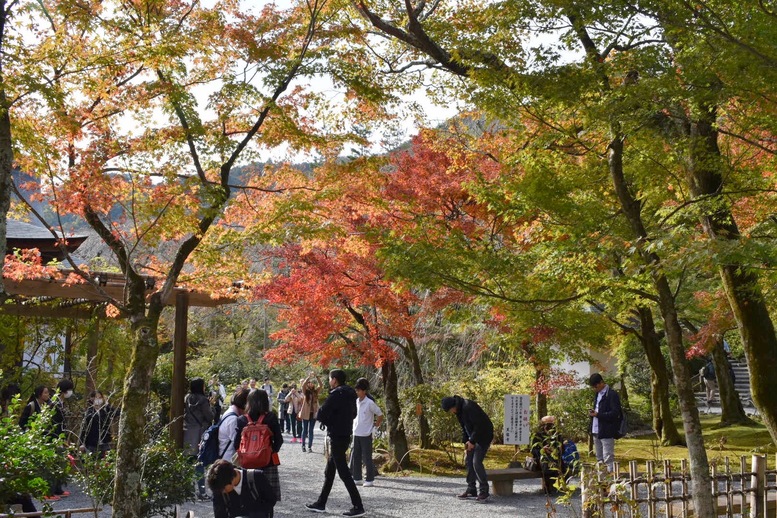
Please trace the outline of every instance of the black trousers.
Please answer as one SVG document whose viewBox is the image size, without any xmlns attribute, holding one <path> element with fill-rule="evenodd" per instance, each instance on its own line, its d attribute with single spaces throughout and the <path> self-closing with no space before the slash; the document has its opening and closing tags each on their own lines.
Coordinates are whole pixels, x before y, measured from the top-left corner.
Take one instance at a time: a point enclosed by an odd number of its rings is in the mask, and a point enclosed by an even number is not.
<svg viewBox="0 0 777 518">
<path fill-rule="evenodd" d="M 22 506 L 22 512 L 37 512 L 36 508 L 32 501 L 30 494 L 18 494 L 14 497 L 5 503 L 11 505 L 16 504 Z"/>
<path fill-rule="evenodd" d="M 350 443 L 350 437 L 330 437 L 330 455 L 325 470 L 325 478 L 321 493 L 318 499 L 318 503 L 325 505 L 327 501 L 333 485 L 335 473 L 336 472 L 344 484 L 350 496 L 353 507 L 360 509 L 364 507 L 359 493 L 351 474 L 346 456 L 346 451 Z"/>
</svg>

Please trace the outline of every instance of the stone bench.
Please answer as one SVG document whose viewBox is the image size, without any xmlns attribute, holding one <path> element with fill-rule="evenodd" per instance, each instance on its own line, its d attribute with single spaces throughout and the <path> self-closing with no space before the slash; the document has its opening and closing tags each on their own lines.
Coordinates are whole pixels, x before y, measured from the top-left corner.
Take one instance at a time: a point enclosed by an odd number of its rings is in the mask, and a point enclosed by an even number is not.
<svg viewBox="0 0 777 518">
<path fill-rule="evenodd" d="M 530 471 L 520 467 L 496 469 L 486 470 L 486 474 L 489 481 L 491 481 L 494 494 L 500 496 L 510 496 L 513 492 L 513 481 L 517 480 L 532 479 L 537 478 L 541 479 L 542 475 L 541 471 Z"/>
</svg>

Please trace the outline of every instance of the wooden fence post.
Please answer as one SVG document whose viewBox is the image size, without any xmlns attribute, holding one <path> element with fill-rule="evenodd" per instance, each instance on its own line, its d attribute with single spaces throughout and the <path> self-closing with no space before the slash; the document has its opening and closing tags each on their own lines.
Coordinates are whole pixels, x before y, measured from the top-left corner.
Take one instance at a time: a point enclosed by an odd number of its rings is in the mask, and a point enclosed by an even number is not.
<svg viewBox="0 0 777 518">
<path fill-rule="evenodd" d="M 588 481 L 589 471 L 589 464 L 582 464 L 580 473 L 581 481 L 581 500 L 582 514 L 583 518 L 591 518 L 593 514 L 590 508 L 590 490 Z"/>
<path fill-rule="evenodd" d="M 750 518 L 764 518 L 765 514 L 764 504 L 765 484 L 765 457 L 753 454 L 752 459 L 752 464 L 751 487 L 755 490 L 750 495 Z"/>
</svg>

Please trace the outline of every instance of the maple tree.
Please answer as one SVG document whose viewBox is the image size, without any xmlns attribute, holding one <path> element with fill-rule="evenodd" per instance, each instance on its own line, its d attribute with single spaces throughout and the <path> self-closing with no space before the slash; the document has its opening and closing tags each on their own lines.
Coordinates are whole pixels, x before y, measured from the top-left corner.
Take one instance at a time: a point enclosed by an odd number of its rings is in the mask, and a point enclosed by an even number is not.
<svg viewBox="0 0 777 518">
<path fill-rule="evenodd" d="M 605 341 L 587 326 L 608 327 L 588 309 L 593 307 L 609 316 L 623 311 L 626 321 L 635 313 L 648 316 L 643 332 L 610 316 L 618 326 L 640 337 L 654 375 L 652 387 L 655 431 L 665 444 L 682 444 L 669 404 L 669 377 L 648 306 L 633 309 L 642 299 L 634 279 L 615 278 L 609 272 L 625 264 L 610 264 L 613 251 L 602 252 L 602 246 L 618 247 L 619 239 L 607 235 L 608 215 L 601 212 L 598 200 L 577 199 L 577 178 L 557 178 L 555 192 L 545 192 L 548 172 L 525 168 L 514 174 L 501 164 L 505 159 L 501 149 L 509 149 L 513 143 L 506 140 L 504 128 L 475 139 L 458 131 L 429 132 L 415 139 L 410 150 L 396 155 L 386 188 L 381 193 L 382 204 L 391 207 L 381 253 L 392 272 L 431 286 L 452 286 L 504 306 L 507 311 L 523 317 L 512 323 L 519 329 L 541 328 L 554 322 L 560 338 L 550 342 L 541 355 L 533 354 L 536 340 L 515 337 L 510 325 L 500 329 L 505 341 L 517 340 L 524 345 L 516 351 L 536 367 L 537 386 L 542 384 L 552 360 L 564 354 L 573 359 L 582 357 L 581 344 L 595 347 Z M 492 175 L 480 181 L 477 168 L 480 163 L 487 163 Z M 536 390 L 538 414 L 542 415 L 546 390 Z M 579 170 L 581 180 L 587 174 L 573 162 L 566 174 Z M 554 164 L 558 170 L 566 160 L 560 156 Z M 543 134 L 533 130 L 530 138 L 541 139 Z M 504 260 L 492 259 L 502 253 Z M 575 203 L 559 202 L 571 198 Z M 568 292 L 567 299 L 557 296 Z M 498 181 L 492 173 L 499 171 Z"/>
<path fill-rule="evenodd" d="M 764 37 L 774 36 L 773 14 L 762 6 L 725 6 L 714 4 L 699 6 L 668 2 L 664 5 L 651 6 L 663 27 L 677 67 L 676 86 L 683 96 L 665 100 L 664 105 L 672 123 L 666 134 L 682 163 L 691 200 L 694 204 L 710 248 L 721 250 L 712 260 L 718 270 L 725 293 L 738 325 L 749 367 L 753 400 L 773 438 L 777 439 L 777 414 L 774 396 L 777 384 L 767 375 L 777 367 L 777 334 L 761 285 L 759 270 L 761 258 L 748 255 L 749 243 L 740 230 L 740 225 L 747 220 L 737 208 L 748 205 L 751 212 L 759 203 L 755 198 L 766 198 L 760 202 L 773 202 L 773 194 L 737 196 L 736 189 L 771 190 L 773 181 L 764 181 L 760 171 L 773 168 L 775 148 L 762 135 L 774 127 L 767 121 L 774 116 L 774 103 L 759 101 L 774 89 L 763 84 L 763 76 L 772 74 L 769 58 L 755 50 L 764 44 Z M 749 102 L 756 102 L 757 119 L 737 108 Z M 712 20 L 730 16 L 729 27 L 723 31 L 711 25 Z M 766 31 L 743 47 L 743 39 L 751 36 L 754 24 Z M 696 32 L 678 27 L 705 28 L 703 45 L 697 44 Z M 714 356 L 723 367 L 722 339 L 712 350 Z"/>
<path fill-rule="evenodd" d="M 290 142 L 292 147 L 327 146 L 305 118 L 304 108 L 316 100 L 297 79 L 321 70 L 319 58 L 328 51 L 326 41 L 317 39 L 325 19 L 326 2 L 310 2 L 282 9 L 271 6 L 251 10 L 231 2 L 219 2 L 207 7 L 195 2 L 150 2 L 79 4 L 64 1 L 42 4 L 28 14 L 39 25 L 40 48 L 57 48 L 66 33 L 78 50 L 55 55 L 61 60 L 42 59 L 39 67 L 48 80 L 50 93 L 21 113 L 18 124 L 25 138 L 16 140 L 16 162 L 23 171 L 36 175 L 47 186 L 42 194 L 58 214 L 76 213 L 87 222 L 113 253 L 127 284 L 123 299 L 112 299 L 113 312 L 130 320 L 134 344 L 123 393 L 113 509 L 116 516 L 136 516 L 140 507 L 145 415 L 150 383 L 159 352 L 159 319 L 176 286 L 200 287 L 218 297 L 230 292 L 232 281 L 245 276 L 247 262 L 235 249 L 217 258 L 207 247 L 200 256 L 196 252 L 238 190 L 252 188 L 234 174 L 237 165 L 252 160 L 261 150 Z M 269 192 L 283 191 L 277 180 L 254 169 L 248 173 Z M 80 65 L 80 74 L 56 75 L 62 62 Z M 72 260 L 70 265 L 99 291 L 100 283 Z M 150 277 L 160 278 L 150 288 Z"/>
<path fill-rule="evenodd" d="M 634 84 L 629 58 L 639 59 L 644 41 L 650 41 L 651 31 L 640 18 L 629 18 L 622 5 L 601 6 L 595 10 L 572 1 L 548 5 L 540 4 L 500 10 L 498 16 L 486 16 L 490 8 L 458 7 L 455 16 L 445 17 L 446 9 L 420 3 L 416 6 L 407 3 L 403 9 L 380 3 L 357 3 L 357 9 L 369 25 L 402 44 L 408 55 L 385 58 L 388 63 L 398 59 L 423 66 L 430 62 L 417 57 L 431 58 L 434 65 L 457 77 L 466 78 L 473 91 L 468 98 L 498 117 L 508 116 L 506 122 L 515 122 L 507 107 L 533 119 L 567 141 L 569 153 L 577 153 L 583 166 L 597 179 L 604 170 L 609 174 L 612 199 L 617 201 L 622 216 L 635 241 L 635 251 L 649 277 L 662 318 L 685 429 L 695 487 L 694 508 L 701 516 L 713 515 L 713 505 L 709 485 L 710 476 L 690 374 L 685 359 L 683 337 L 674 292 L 658 249 L 650 245 L 652 238 L 644 217 L 645 200 L 635 194 L 644 184 L 635 184 L 630 160 L 639 163 L 639 154 L 632 158 L 629 137 L 639 130 L 642 118 L 627 89 Z M 537 63 L 527 67 L 527 54 L 523 52 L 525 41 L 501 37 L 527 25 L 531 19 L 540 32 L 561 22 L 565 32 L 563 41 L 583 56 L 565 66 L 558 64 L 555 54 L 546 54 L 542 46 L 535 46 Z M 536 155 L 549 154 L 543 142 L 532 148 Z M 487 38 L 482 36 L 482 25 L 472 20 L 488 20 Z"/>
<path fill-rule="evenodd" d="M 279 305 L 279 318 L 287 326 L 272 336 L 280 343 L 265 355 L 269 362 L 290 364 L 300 357 L 323 365 L 356 363 L 380 369 L 385 398 L 389 441 L 393 458 L 405 467 L 409 461 L 408 446 L 400 416 L 402 411 L 398 395 L 397 362 L 407 362 L 413 386 L 422 386 L 426 381 L 419 357 L 418 348 L 423 326 L 418 325 L 447 305 L 463 297 L 453 290 L 417 291 L 402 283 L 395 283 L 386 278 L 376 256 L 377 246 L 366 239 L 367 221 L 376 215 L 376 210 L 367 203 L 373 195 L 374 181 L 356 182 L 349 172 L 364 170 L 364 163 L 342 165 L 332 164 L 319 168 L 309 181 L 309 188 L 292 196 L 294 200 L 279 200 L 277 225 L 285 229 L 287 239 L 293 239 L 272 253 L 278 271 L 269 282 L 256 289 L 256 296 Z M 430 446 L 429 425 L 422 410 L 418 415 L 422 446 Z"/>
</svg>

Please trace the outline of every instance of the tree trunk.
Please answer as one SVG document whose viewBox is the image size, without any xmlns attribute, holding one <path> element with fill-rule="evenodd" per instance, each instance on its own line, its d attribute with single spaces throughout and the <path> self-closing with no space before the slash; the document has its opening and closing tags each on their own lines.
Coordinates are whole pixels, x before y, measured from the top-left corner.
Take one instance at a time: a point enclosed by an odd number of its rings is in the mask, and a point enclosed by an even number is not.
<svg viewBox="0 0 777 518">
<path fill-rule="evenodd" d="M 755 424 L 746 414 L 739 396 L 734 386 L 734 381 L 731 375 L 730 366 L 724 350 L 722 337 L 717 340 L 711 352 L 715 369 L 719 392 L 719 396 L 721 404 L 721 417 L 720 421 L 721 425 L 726 426 L 734 424 Z"/>
<path fill-rule="evenodd" d="M 10 208 L 12 189 L 13 152 L 11 136 L 11 126 L 9 110 L 5 89 L 2 85 L 3 78 L 2 67 L 0 62 L 0 263 L 3 264 L 7 253 L 7 214 Z M 3 10 L 0 14 L 0 51 L 4 40 L 4 31 L 7 15 L 5 2 L 2 1 Z M 0 302 L 6 300 L 7 296 L 2 277 L 0 274 Z"/>
<path fill-rule="evenodd" d="M 408 338 L 406 350 L 407 352 L 406 358 L 410 361 L 413 381 L 417 387 L 425 384 L 424 377 L 417 349 L 413 340 Z M 430 433 L 430 426 L 424 411 L 423 402 L 418 401 L 415 403 L 420 404 L 420 412 L 418 415 L 418 420 L 420 439 L 420 446 L 424 449 L 432 448 Z"/>
<path fill-rule="evenodd" d="M 626 374 L 625 370 L 622 370 L 619 374 L 619 381 L 620 385 L 619 394 L 621 403 L 623 410 L 630 409 L 629 396 L 626 383 L 625 384 Z"/>
<path fill-rule="evenodd" d="M 389 445 L 390 453 L 402 469 L 408 467 L 410 459 L 408 454 L 409 450 L 408 444 L 401 418 L 401 408 L 399 403 L 396 364 L 392 361 L 385 361 L 381 367 L 383 386 L 386 408 L 386 420 L 389 439 Z"/>
<path fill-rule="evenodd" d="M 114 485 L 113 516 L 117 518 L 140 518 L 142 495 L 142 453 L 146 444 L 146 414 L 150 385 L 159 351 L 157 333 L 162 306 L 158 300 L 150 304 L 147 316 L 142 309 L 131 315 L 132 330 L 134 337 L 134 348 L 125 384 L 119 428 L 119 438 L 117 448 L 116 471 Z M 143 293 L 143 286 L 131 286 L 128 282 L 128 289 L 137 288 Z"/>
<path fill-rule="evenodd" d="M 664 357 L 661 351 L 660 339 L 655 329 L 653 314 L 651 309 L 643 306 L 637 309 L 641 325 L 641 334 L 639 338 L 651 368 L 651 401 L 653 417 L 653 428 L 661 444 L 665 446 L 685 444 L 674 422 L 670 407 L 669 394 L 669 375 Z"/>
<path fill-rule="evenodd" d="M 777 337 L 774 326 L 760 287 L 758 274 L 744 263 L 730 260 L 718 267 L 727 298 L 736 319 L 750 370 L 750 381 L 752 398 L 773 440 L 777 442 L 777 375 Z M 694 112 L 698 117 L 690 123 L 691 144 L 688 172 L 688 181 L 691 192 L 695 197 L 707 196 L 712 198 L 709 212 L 702 217 L 702 225 L 707 235 L 714 240 L 739 240 L 741 236 L 730 210 L 722 197 L 723 178 L 721 172 L 721 160 L 716 123 L 716 107 L 703 104 Z"/>
<path fill-rule="evenodd" d="M 535 399 L 537 418 L 538 420 L 543 417 L 548 415 L 547 395 L 538 391 L 536 394 Z M 540 368 L 535 367 L 535 381 L 538 382 L 542 381 L 544 378 L 544 370 Z"/>
<path fill-rule="evenodd" d="M 663 320 L 675 384 L 678 395 L 689 456 L 693 491 L 692 491 L 695 514 L 702 518 L 710 518 L 716 515 L 711 489 L 711 477 L 691 377 L 686 360 L 681 326 L 678 319 L 673 292 L 666 277 L 663 273 L 660 258 L 657 253 L 646 250 L 645 246 L 650 240 L 641 218 L 641 204 L 631 193 L 623 171 L 623 137 L 615 124 L 612 133 L 614 137 L 609 146 L 609 168 L 614 187 L 622 209 L 640 245 L 640 253 L 647 266 L 651 269 L 651 275 L 658 298 L 658 304 Z"/>
</svg>

